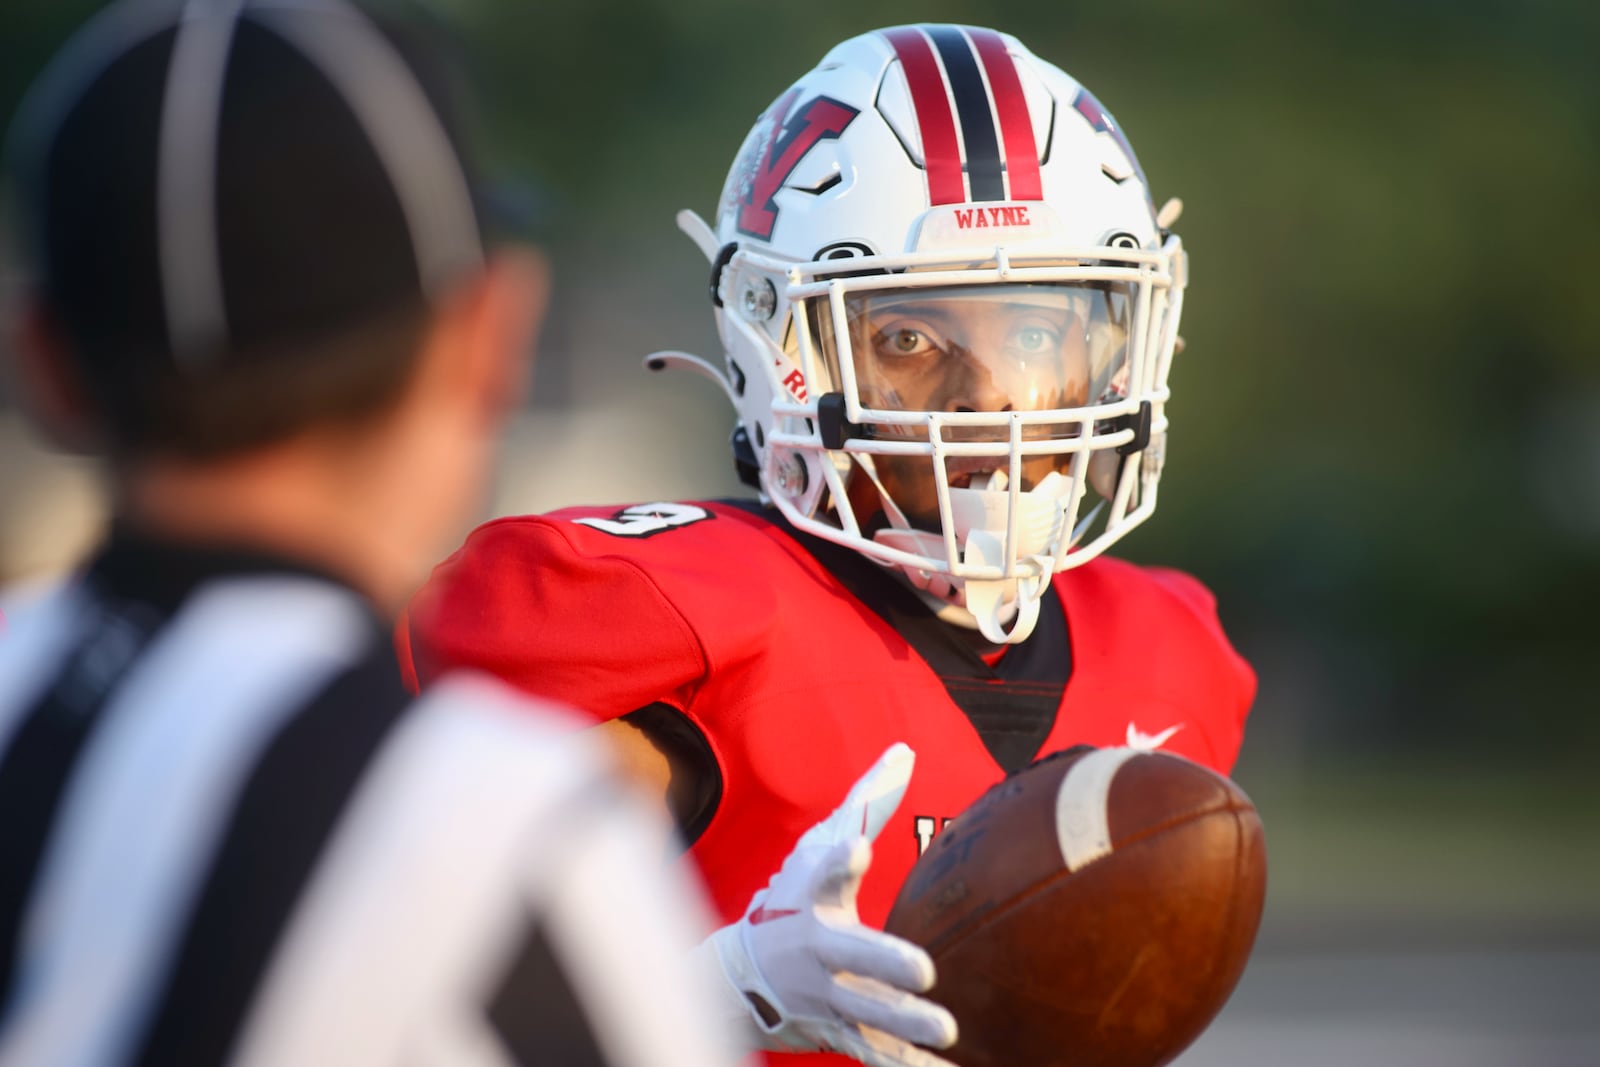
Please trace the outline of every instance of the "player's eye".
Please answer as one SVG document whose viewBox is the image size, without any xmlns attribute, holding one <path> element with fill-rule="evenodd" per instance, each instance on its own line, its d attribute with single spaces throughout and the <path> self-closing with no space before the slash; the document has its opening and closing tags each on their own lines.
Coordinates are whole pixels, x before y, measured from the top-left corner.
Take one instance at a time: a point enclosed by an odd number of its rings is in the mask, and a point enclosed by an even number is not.
<svg viewBox="0 0 1600 1067">
<path fill-rule="evenodd" d="M 1012 331 L 1010 344 L 1014 351 L 1026 355 L 1035 355 L 1053 352 L 1061 347 L 1063 333 L 1055 327 L 1041 324 L 1025 324 Z"/>
<path fill-rule="evenodd" d="M 880 356 L 895 359 L 901 359 L 930 356 L 940 350 L 940 342 L 930 329 L 922 323 L 901 321 L 889 324 L 875 333 L 872 340 L 874 350 Z"/>
<path fill-rule="evenodd" d="M 893 332 L 891 346 L 897 352 L 903 354 L 911 354 L 928 346 L 925 337 L 917 331 L 904 329 Z"/>
<path fill-rule="evenodd" d="M 1017 346 L 1024 351 L 1033 352 L 1045 351 L 1050 345 L 1050 334 L 1045 330 L 1038 327 L 1027 327 L 1017 332 Z"/>
</svg>

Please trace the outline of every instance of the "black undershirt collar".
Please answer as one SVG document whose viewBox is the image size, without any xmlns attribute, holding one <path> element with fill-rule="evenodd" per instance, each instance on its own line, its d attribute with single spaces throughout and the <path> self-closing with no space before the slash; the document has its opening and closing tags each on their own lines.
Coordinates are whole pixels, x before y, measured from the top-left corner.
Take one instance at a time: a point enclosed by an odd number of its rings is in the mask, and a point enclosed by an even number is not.
<svg viewBox="0 0 1600 1067">
<path fill-rule="evenodd" d="M 782 529 L 831 573 L 847 590 L 900 634 L 941 680 L 951 698 L 971 722 L 998 764 L 1010 773 L 1031 761 L 1051 732 L 1072 665 L 1068 621 L 1053 584 L 1045 589 L 1035 630 L 1025 641 L 1010 646 L 994 668 L 986 663 L 959 626 L 941 620 L 927 604 L 891 570 L 846 547 L 797 530 L 775 509 L 749 500 L 728 500 L 719 502 L 746 512 Z"/>
</svg>

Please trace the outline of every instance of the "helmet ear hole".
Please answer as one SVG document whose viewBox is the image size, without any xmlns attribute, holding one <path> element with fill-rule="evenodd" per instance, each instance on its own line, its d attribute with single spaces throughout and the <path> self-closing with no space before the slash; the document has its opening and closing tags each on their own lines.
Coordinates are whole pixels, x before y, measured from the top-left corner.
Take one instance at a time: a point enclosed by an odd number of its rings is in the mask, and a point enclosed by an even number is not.
<svg viewBox="0 0 1600 1067">
<path fill-rule="evenodd" d="M 1109 247 L 1128 250 L 1138 250 L 1141 246 L 1139 239 L 1133 234 L 1126 231 L 1112 231 L 1103 239 L 1102 244 Z"/>
</svg>

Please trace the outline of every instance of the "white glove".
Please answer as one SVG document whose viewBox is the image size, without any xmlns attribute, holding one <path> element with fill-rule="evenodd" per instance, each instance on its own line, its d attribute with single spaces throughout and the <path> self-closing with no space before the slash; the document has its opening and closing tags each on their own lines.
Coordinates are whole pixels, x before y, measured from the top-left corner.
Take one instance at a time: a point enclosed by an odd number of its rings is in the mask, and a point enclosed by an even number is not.
<svg viewBox="0 0 1600 1067">
<path fill-rule="evenodd" d="M 915 994 L 927 991 L 935 982 L 934 964 L 923 948 L 860 923 L 856 901 L 860 883 L 871 859 L 871 843 L 896 809 L 908 785 L 915 758 L 910 747 L 897 742 L 856 782 L 838 809 L 803 835 L 776 875 L 752 899 L 743 919 L 717 931 L 695 951 L 704 966 L 717 967 L 728 995 L 725 1006 L 757 1048 L 778 1051 L 836 1051 L 874 1067 L 953 1067 L 949 1062 L 918 1046 L 949 1048 L 957 1039 L 956 1021 L 946 1009 Z"/>
</svg>

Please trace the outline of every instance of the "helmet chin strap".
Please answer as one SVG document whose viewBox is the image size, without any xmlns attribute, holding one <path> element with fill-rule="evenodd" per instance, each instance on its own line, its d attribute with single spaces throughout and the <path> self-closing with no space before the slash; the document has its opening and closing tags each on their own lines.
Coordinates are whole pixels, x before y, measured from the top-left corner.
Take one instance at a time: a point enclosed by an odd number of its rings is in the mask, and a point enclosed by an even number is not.
<svg viewBox="0 0 1600 1067">
<path fill-rule="evenodd" d="M 1031 635 L 1038 620 L 1041 600 L 1053 570 L 1052 557 L 1044 553 L 1063 514 L 1060 501 L 1070 489 L 1071 482 L 1054 471 L 1033 490 L 1024 493 L 1024 547 L 1034 549 L 1022 558 L 1034 564 L 1034 575 L 993 580 L 965 579 L 904 564 L 895 565 L 942 620 L 979 631 L 985 639 L 995 644 L 1019 643 Z M 953 508 L 959 525 L 969 526 L 961 546 L 963 560 L 968 564 L 1002 566 L 1005 555 L 1004 535 L 981 520 L 1004 514 L 1006 475 L 996 470 L 983 489 L 951 490 L 961 505 Z M 926 556 L 942 556 L 945 551 L 943 536 L 915 528 L 882 485 L 870 455 L 857 453 L 854 458 L 876 488 L 890 526 L 874 535 L 874 540 L 889 547 Z M 1075 543 L 1093 521 L 1100 505 L 1072 531 L 1070 543 Z"/>
</svg>

